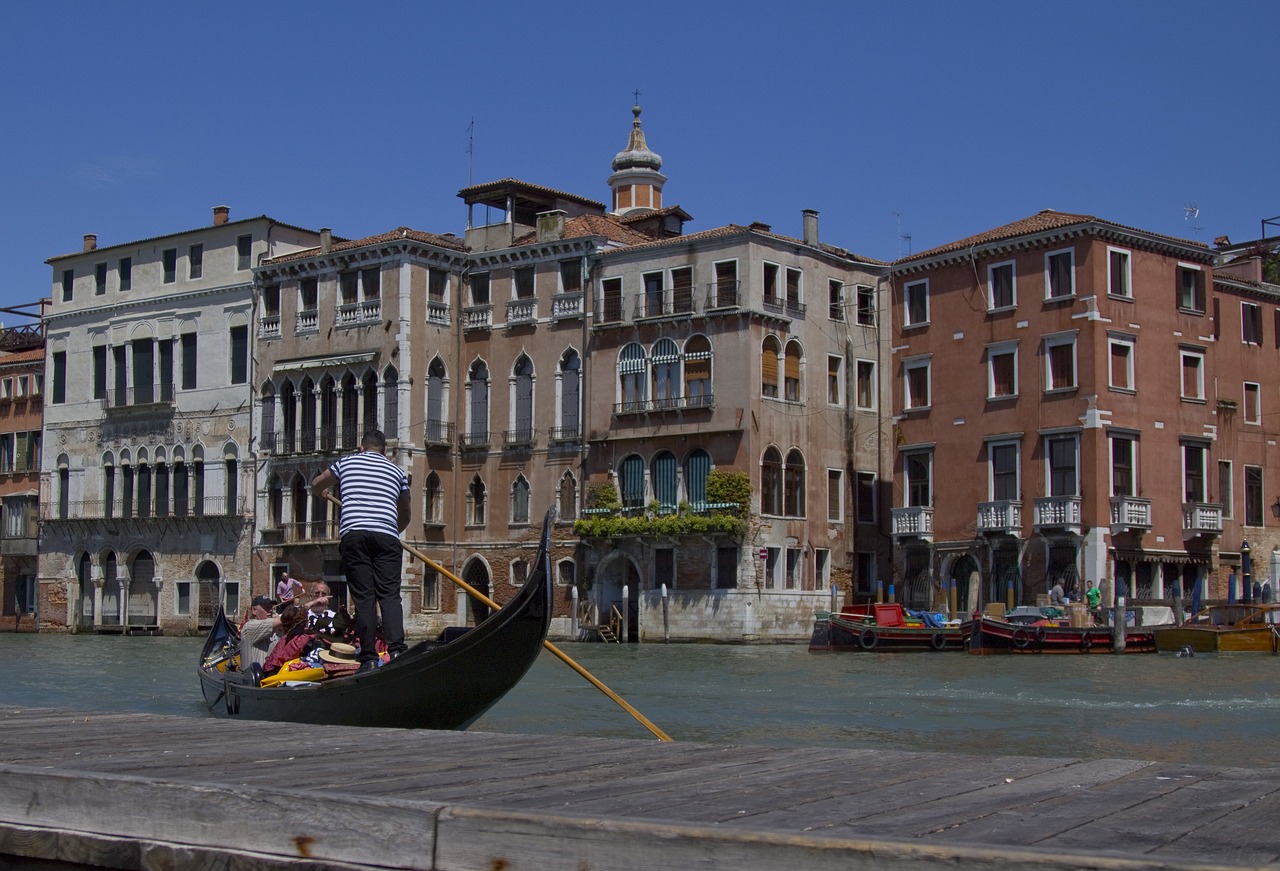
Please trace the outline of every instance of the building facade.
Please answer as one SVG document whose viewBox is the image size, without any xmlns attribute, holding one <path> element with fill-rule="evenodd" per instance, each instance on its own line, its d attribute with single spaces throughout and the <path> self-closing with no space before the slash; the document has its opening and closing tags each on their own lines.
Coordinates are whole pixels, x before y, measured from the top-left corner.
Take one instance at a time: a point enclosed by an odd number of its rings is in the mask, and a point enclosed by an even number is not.
<svg viewBox="0 0 1280 871">
<path fill-rule="evenodd" d="M 253 269 L 261 259 L 317 244 L 318 234 L 262 217 L 230 222 L 227 207 L 215 207 L 212 226 L 99 249 L 95 235 L 85 235 L 83 251 L 49 259 L 53 271 L 52 300 L 46 316 L 46 381 L 41 479 L 42 531 L 38 563 L 42 629 L 128 633 L 185 633 L 210 625 L 219 604 L 236 614 L 247 604 L 253 519 L 251 450 Z"/>
<path fill-rule="evenodd" d="M 1242 540 L 1270 548 L 1276 519 L 1263 510 L 1268 444 L 1275 444 L 1258 404 L 1275 389 L 1275 349 L 1263 342 L 1263 322 L 1275 324 L 1275 297 L 1257 287 L 1214 279 L 1214 255 L 1207 247 L 1086 216 L 1047 212 L 897 261 L 893 268 L 894 434 L 896 456 L 893 519 L 895 596 L 913 605 L 969 611 L 990 602 L 1029 603 L 1060 581 L 1071 598 L 1081 598 L 1087 580 L 1099 583 L 1105 596 L 1164 602 L 1226 596 L 1228 577 L 1240 568 Z"/>
<path fill-rule="evenodd" d="M 8 327 L 0 326 L 0 513 L 0 631 L 35 631 L 42 611 L 37 581 L 39 472 L 42 441 L 44 370 L 44 325 L 37 321 Z M 24 318 L 39 317 L 43 305 L 38 303 L 3 310 Z"/>
</svg>

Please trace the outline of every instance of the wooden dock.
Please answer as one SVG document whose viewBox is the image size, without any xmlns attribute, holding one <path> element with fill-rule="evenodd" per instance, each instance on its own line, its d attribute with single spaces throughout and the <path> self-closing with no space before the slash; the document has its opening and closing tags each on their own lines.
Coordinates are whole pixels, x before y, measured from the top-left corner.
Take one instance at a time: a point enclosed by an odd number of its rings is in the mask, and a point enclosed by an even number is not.
<svg viewBox="0 0 1280 871">
<path fill-rule="evenodd" d="M 251 871 L 258 869 L 425 869 L 449 871 L 724 869 L 812 871 L 863 869 L 1236 869 L 1280 866 L 1280 767 L 1238 768 L 1148 762 L 719 745 L 543 736 L 302 726 L 178 717 L 0 707 L 0 868 L 27 868 L 22 857 L 113 868 Z"/>
</svg>

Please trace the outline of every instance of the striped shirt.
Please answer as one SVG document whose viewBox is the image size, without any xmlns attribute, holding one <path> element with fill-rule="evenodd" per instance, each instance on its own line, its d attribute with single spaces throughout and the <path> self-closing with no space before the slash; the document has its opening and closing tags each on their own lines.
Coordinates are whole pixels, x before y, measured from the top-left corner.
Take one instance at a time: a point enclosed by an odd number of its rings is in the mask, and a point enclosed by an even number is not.
<svg viewBox="0 0 1280 871">
<path fill-rule="evenodd" d="M 402 469 L 382 454 L 375 451 L 362 451 L 340 458 L 329 468 L 337 478 L 342 503 L 339 536 L 354 530 L 364 530 L 384 533 L 398 537 L 399 531 L 397 505 L 400 494 L 409 491 L 408 478 Z"/>
</svg>

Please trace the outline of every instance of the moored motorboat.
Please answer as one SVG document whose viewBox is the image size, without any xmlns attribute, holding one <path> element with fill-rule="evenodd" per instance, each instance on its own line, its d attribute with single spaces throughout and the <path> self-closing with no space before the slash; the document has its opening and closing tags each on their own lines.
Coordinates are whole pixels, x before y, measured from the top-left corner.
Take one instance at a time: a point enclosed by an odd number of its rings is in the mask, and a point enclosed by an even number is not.
<svg viewBox="0 0 1280 871">
<path fill-rule="evenodd" d="M 935 619 L 911 619 L 905 613 L 901 605 L 896 603 L 873 604 L 845 605 L 838 613 L 819 613 L 816 617 L 809 647 L 810 651 L 874 651 L 878 652 L 943 651 L 963 651 L 965 644 L 965 632 L 959 622 L 941 624 Z"/>
<path fill-rule="evenodd" d="M 1177 652 L 1188 647 L 1197 652 L 1263 652 L 1275 654 L 1280 650 L 1280 604 L 1255 604 L 1236 603 L 1209 605 L 1180 625 L 1156 628 L 1155 641 L 1158 650 L 1164 652 Z"/>
<path fill-rule="evenodd" d="M 1044 653 L 1065 654 L 1112 653 L 1114 644 L 1113 629 L 1109 626 L 1072 626 L 1053 621 L 1017 622 L 987 615 L 983 615 L 970 624 L 969 651 L 976 654 L 1040 654 Z M 1153 630 L 1129 627 L 1124 630 L 1124 653 L 1151 653 L 1156 651 Z"/>
<path fill-rule="evenodd" d="M 246 719 L 336 725 L 445 729 L 465 729 L 519 682 L 543 650 L 552 614 L 552 577 L 548 560 L 550 520 L 545 524 L 538 556 L 528 580 L 514 598 L 475 627 L 464 631 L 449 630 L 439 639 L 416 643 L 394 660 L 373 671 L 293 686 L 257 687 L 248 676 L 233 669 L 238 656 L 239 633 L 223 613 L 219 613 L 202 652 L 198 668 L 204 698 L 215 715 Z"/>
</svg>

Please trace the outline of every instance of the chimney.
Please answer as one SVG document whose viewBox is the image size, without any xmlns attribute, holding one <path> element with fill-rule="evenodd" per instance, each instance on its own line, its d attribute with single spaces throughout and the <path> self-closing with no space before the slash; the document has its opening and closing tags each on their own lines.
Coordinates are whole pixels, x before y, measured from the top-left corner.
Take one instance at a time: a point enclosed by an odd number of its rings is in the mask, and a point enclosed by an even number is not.
<svg viewBox="0 0 1280 871">
<path fill-rule="evenodd" d="M 815 210 L 809 209 L 802 210 L 803 226 L 803 240 L 807 245 L 818 245 L 818 217 L 819 213 Z"/>
<path fill-rule="evenodd" d="M 220 226 L 228 224 L 230 207 L 223 205 L 213 207 L 214 222 L 214 226 Z"/>
<path fill-rule="evenodd" d="M 85 234 L 83 238 L 83 251 L 88 252 L 96 250 L 97 246 L 97 238 L 96 234 Z"/>
<path fill-rule="evenodd" d="M 320 228 L 320 249 L 322 253 L 330 253 L 332 244 L 331 228 Z"/>
<path fill-rule="evenodd" d="M 559 240 L 563 238 L 565 229 L 566 214 L 565 210 L 552 210 L 537 214 L 536 238 L 538 242 L 546 242 Z"/>
</svg>

